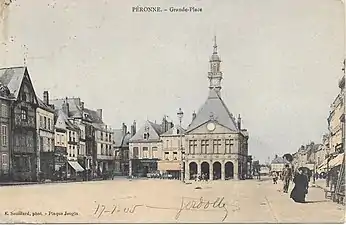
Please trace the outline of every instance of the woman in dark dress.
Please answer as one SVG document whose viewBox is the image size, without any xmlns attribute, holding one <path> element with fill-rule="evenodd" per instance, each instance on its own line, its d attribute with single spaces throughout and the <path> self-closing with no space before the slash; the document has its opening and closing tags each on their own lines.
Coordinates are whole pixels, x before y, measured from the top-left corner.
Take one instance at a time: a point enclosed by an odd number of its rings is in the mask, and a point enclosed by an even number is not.
<svg viewBox="0 0 346 225">
<path fill-rule="evenodd" d="M 293 181 L 295 184 L 295 186 L 292 191 L 290 195 L 291 198 L 296 202 L 300 203 L 304 203 L 305 201 L 305 197 L 308 191 L 308 179 L 306 175 L 305 174 L 304 175 L 302 170 L 298 170 L 298 174 L 294 177 Z"/>
</svg>

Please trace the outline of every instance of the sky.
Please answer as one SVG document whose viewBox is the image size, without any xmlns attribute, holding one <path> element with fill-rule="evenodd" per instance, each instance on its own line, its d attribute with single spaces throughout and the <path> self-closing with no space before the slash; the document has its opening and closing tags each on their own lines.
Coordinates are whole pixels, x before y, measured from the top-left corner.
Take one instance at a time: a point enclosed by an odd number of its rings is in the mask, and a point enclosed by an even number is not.
<svg viewBox="0 0 346 225">
<path fill-rule="evenodd" d="M 0 13 L 1 42 L 0 67 L 21 66 L 26 62 L 37 94 L 41 98 L 44 90 L 48 90 L 51 98 L 80 97 L 87 107 L 93 109 L 102 108 L 104 121 L 114 128 L 120 128 L 123 121 L 129 126 L 135 119 L 139 127 L 147 119 L 160 122 L 165 114 L 177 124 L 177 110 L 181 107 L 184 112 L 183 127 L 191 122 L 193 111 L 198 111 L 208 96 L 208 82 L 209 58 L 212 54 L 213 38 L 216 34 L 223 75 L 221 95 L 229 109 L 235 115 L 241 114 L 244 128 L 249 130 L 249 153 L 263 162 L 275 156 L 297 151 L 298 147 L 311 141 L 320 142 L 323 133 L 327 132 L 327 119 L 330 105 L 339 92 L 338 81 L 341 77 L 345 46 L 344 41 L 345 19 L 343 2 L 336 0 L 197 0 L 193 1 L 173 0 L 162 1 L 146 0 L 138 1 L 96 0 L 13 0 L 8 6 L 3 4 Z M 133 13 L 132 6 L 187 7 L 194 6 L 203 10 L 198 13 Z M 11 0 L 0 0 L 0 3 L 7 2 Z"/>
</svg>

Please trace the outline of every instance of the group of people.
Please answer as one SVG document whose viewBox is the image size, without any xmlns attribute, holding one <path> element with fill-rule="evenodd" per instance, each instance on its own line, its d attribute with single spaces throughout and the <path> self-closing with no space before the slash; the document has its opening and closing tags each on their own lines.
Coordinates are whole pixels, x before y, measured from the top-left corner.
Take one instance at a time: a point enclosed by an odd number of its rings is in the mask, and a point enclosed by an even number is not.
<svg viewBox="0 0 346 225">
<path fill-rule="evenodd" d="M 284 170 L 283 170 L 281 175 L 281 179 L 283 182 L 283 191 L 284 193 L 288 193 L 290 182 L 293 178 L 293 182 L 295 185 L 293 189 L 290 194 L 290 198 L 291 198 L 296 202 L 300 203 L 304 203 L 305 201 L 306 194 L 308 193 L 308 189 L 309 179 L 307 174 L 301 169 L 300 168 L 294 176 L 292 169 L 293 168 L 290 168 L 288 164 L 286 164 Z M 273 184 L 277 184 L 279 177 L 278 173 L 274 172 L 273 177 Z"/>
</svg>

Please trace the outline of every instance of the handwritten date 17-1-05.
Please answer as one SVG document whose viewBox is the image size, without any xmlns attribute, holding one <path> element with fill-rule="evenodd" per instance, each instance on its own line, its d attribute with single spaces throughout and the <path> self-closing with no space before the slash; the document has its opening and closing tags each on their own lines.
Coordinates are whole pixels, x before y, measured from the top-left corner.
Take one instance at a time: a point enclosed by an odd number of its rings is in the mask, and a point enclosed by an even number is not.
<svg viewBox="0 0 346 225">
<path fill-rule="evenodd" d="M 97 206 L 94 212 L 94 215 L 98 217 L 96 218 L 100 218 L 103 215 L 107 215 L 105 214 L 112 215 L 118 213 L 132 214 L 135 213 L 136 208 L 143 206 L 144 205 L 133 205 L 129 207 L 121 207 L 120 205 L 114 204 L 113 203 L 112 207 L 106 207 L 106 205 L 102 204 L 97 204 Z"/>
</svg>

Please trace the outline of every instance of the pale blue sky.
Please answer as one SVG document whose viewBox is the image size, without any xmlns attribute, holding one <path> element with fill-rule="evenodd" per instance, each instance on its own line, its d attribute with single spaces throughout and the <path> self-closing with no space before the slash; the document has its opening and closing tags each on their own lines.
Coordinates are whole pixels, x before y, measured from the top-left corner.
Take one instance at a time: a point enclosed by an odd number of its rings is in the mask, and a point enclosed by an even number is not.
<svg viewBox="0 0 346 225">
<path fill-rule="evenodd" d="M 248 129 L 250 134 L 249 152 L 259 159 L 264 160 L 277 154 L 296 151 L 299 146 L 311 140 L 318 142 L 326 130 L 329 106 L 338 93 L 337 81 L 343 76 L 341 70 L 344 52 L 344 5 L 338 0 L 230 0 L 164 1 L 70 0 L 16 0 L 0 16 L 8 16 L 1 28 L 3 41 L 7 39 L 7 53 L 0 55 L 1 67 L 23 64 L 24 44 L 28 47 L 28 66 L 37 94 L 41 97 L 44 90 L 49 90 L 51 97 L 77 96 L 82 98 L 88 108 L 104 108 L 104 121 L 119 129 L 122 122 L 130 123 L 135 119 L 140 126 L 145 119 L 160 121 L 164 114 L 177 121 L 176 112 L 180 106 L 185 113 L 184 126 L 189 124 L 193 110 L 197 111 L 206 99 L 208 91 L 207 73 L 209 68 L 208 60 L 212 52 L 212 35 L 217 34 L 220 55 L 223 61 L 221 68 L 224 74 L 222 96 L 232 114 L 242 114 L 243 127 Z M 131 8 L 138 5 L 145 6 L 194 6 L 203 8 L 203 13 L 132 13 Z"/>
</svg>

